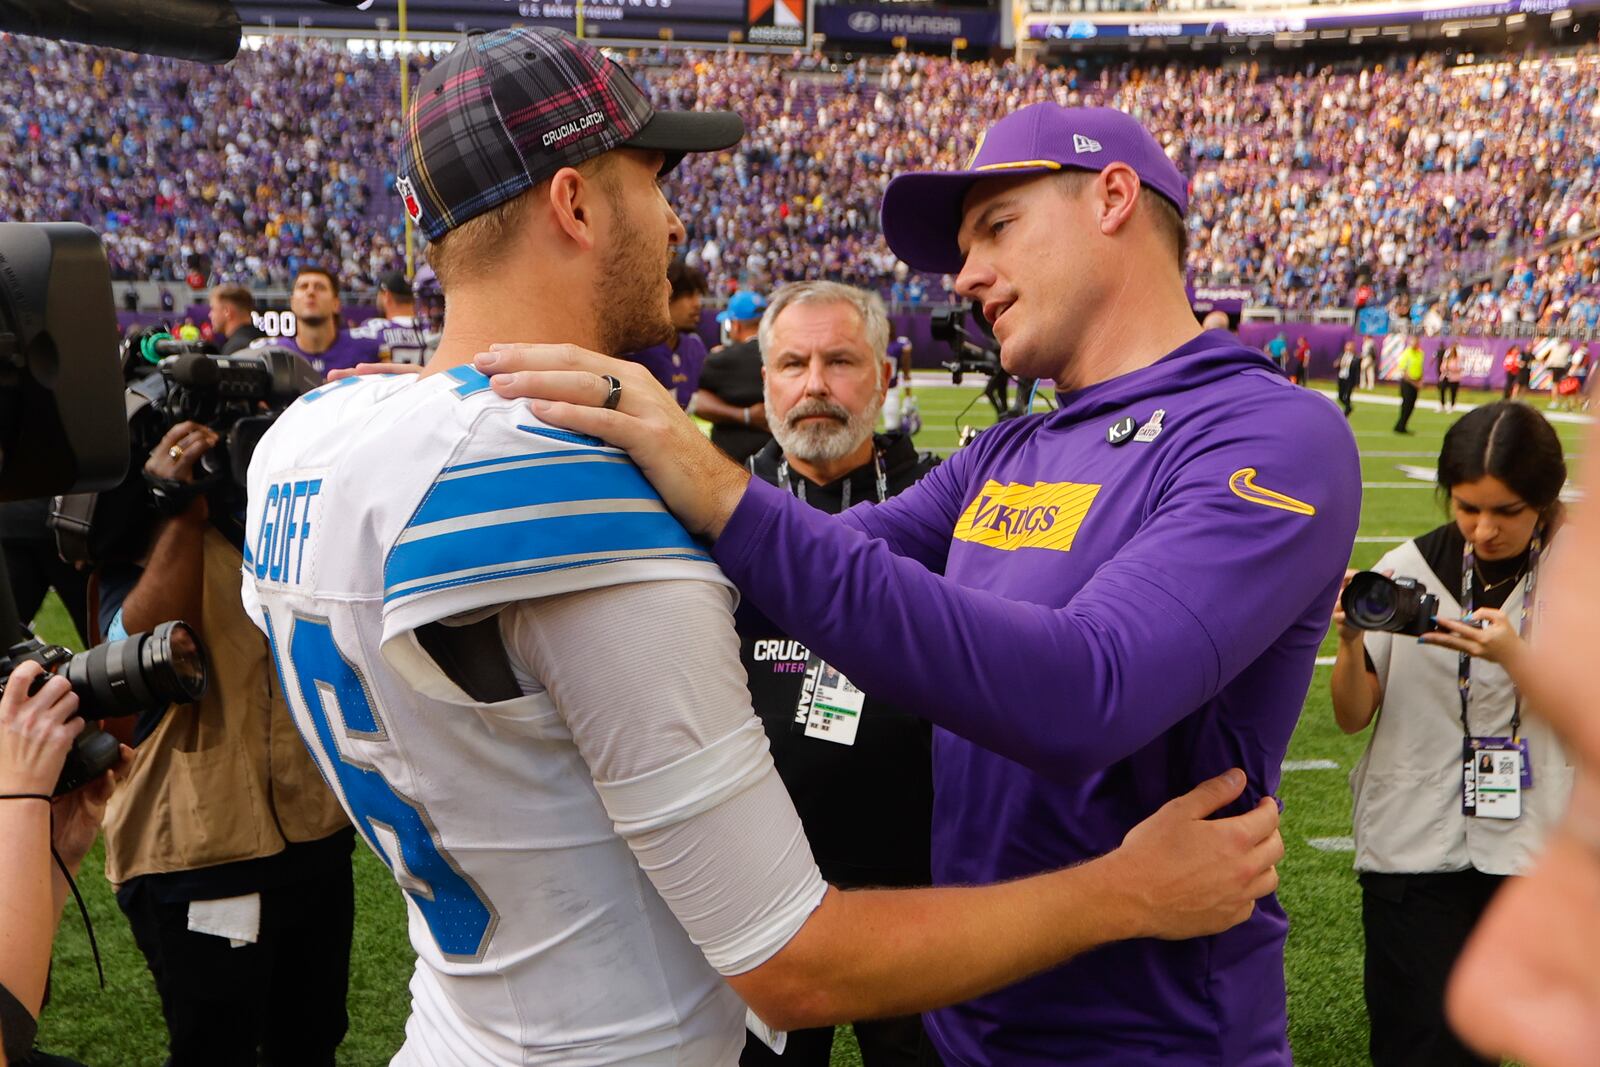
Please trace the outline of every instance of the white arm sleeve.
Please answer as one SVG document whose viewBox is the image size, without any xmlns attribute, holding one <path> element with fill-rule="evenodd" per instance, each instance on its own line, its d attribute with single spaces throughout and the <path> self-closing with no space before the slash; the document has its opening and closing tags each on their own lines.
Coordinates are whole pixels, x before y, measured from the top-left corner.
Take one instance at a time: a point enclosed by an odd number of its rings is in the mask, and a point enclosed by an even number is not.
<svg viewBox="0 0 1600 1067">
<path fill-rule="evenodd" d="M 772 958 L 798 932 L 827 891 L 795 810 L 773 764 L 762 725 L 752 712 L 731 615 L 732 591 L 711 581 L 676 580 L 610 586 L 520 602 L 501 612 L 501 631 L 515 671 L 525 691 L 548 690 L 590 769 L 605 810 L 660 895 L 713 967 L 726 976 L 744 973 Z"/>
</svg>

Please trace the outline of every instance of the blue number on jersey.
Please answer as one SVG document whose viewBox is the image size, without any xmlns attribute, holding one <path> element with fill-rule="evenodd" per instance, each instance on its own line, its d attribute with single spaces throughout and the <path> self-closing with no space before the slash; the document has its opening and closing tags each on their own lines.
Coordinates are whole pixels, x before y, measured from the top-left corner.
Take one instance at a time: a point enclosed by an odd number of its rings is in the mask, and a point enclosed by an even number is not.
<svg viewBox="0 0 1600 1067">
<path fill-rule="evenodd" d="M 298 695 L 315 728 L 320 747 L 333 768 L 349 807 L 368 842 L 393 871 L 397 858 L 386 855 L 373 828 L 382 828 L 398 843 L 406 881 L 423 885 L 405 890 L 421 912 L 440 951 L 454 961 L 476 961 L 482 957 L 499 919 L 481 891 L 442 849 L 423 806 L 396 791 L 375 769 L 347 758 L 335 741 L 331 713 L 338 712 L 346 736 L 376 742 L 388 737 L 363 677 L 338 649 L 327 620 L 297 615 L 290 631 L 289 654 L 299 685 Z M 268 632 L 275 660 L 281 656 L 268 617 Z M 329 690 L 337 703 L 332 709 L 324 705 L 323 693 Z M 279 661 L 280 678 L 287 677 Z"/>
</svg>

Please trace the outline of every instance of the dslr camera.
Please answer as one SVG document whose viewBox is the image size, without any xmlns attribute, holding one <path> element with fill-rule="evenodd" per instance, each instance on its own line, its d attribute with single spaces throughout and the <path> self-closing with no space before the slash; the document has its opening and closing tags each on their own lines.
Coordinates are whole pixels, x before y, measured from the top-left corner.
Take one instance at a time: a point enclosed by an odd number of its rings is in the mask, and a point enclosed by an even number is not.
<svg viewBox="0 0 1600 1067">
<path fill-rule="evenodd" d="M 52 795 L 60 796 L 90 782 L 118 762 L 121 747 L 116 738 L 94 724 L 102 719 L 140 714 L 144 711 L 199 701 L 206 691 L 209 675 L 205 651 L 194 631 L 182 621 L 167 621 L 154 630 L 103 644 L 81 654 L 29 638 L 0 653 L 0 694 L 4 693 L 10 673 L 25 662 L 38 662 L 47 674 L 36 679 L 35 689 L 51 674 L 65 676 L 80 700 L 78 714 L 89 722 L 70 751 Z"/>
<path fill-rule="evenodd" d="M 1341 602 L 1348 624 L 1356 629 L 1419 636 L 1436 630 L 1433 619 L 1437 616 L 1440 602 L 1437 596 L 1426 592 L 1416 579 L 1405 578 L 1392 579 L 1374 571 L 1364 571 L 1353 575 L 1341 596 Z"/>
</svg>

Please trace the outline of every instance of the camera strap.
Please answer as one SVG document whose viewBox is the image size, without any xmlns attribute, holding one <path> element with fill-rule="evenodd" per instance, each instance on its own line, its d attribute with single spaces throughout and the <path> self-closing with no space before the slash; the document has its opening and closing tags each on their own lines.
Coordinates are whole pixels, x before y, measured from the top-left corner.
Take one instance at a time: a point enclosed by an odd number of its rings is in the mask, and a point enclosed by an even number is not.
<svg viewBox="0 0 1600 1067">
<path fill-rule="evenodd" d="M 97 971 L 101 988 L 105 990 L 105 983 L 102 962 L 96 939 L 85 903 L 75 881 L 56 848 L 51 844 L 51 855 L 73 895 L 83 921 Z M 54 817 L 53 798 L 47 794 L 0 794 L 0 800 L 39 800 L 51 805 L 51 819 L 53 827 Z"/>
<path fill-rule="evenodd" d="M 1526 584 L 1518 627 L 1519 634 L 1524 641 L 1528 639 L 1531 621 L 1531 607 L 1534 601 L 1539 563 L 1544 535 L 1544 527 L 1536 527 L 1530 544 Z M 1470 740 L 1471 732 L 1468 719 L 1471 685 L 1471 656 L 1464 652 L 1459 654 L 1458 667 L 1458 687 L 1460 698 L 1460 715 L 1464 736 Z M 1470 617 L 1474 611 L 1474 577 L 1476 560 L 1471 541 L 1466 540 L 1463 552 L 1461 601 L 1464 617 Z M 1510 726 L 1510 735 L 1513 743 L 1519 742 L 1521 718 L 1520 712 L 1521 696 L 1513 681 L 1514 708 Z"/>
</svg>

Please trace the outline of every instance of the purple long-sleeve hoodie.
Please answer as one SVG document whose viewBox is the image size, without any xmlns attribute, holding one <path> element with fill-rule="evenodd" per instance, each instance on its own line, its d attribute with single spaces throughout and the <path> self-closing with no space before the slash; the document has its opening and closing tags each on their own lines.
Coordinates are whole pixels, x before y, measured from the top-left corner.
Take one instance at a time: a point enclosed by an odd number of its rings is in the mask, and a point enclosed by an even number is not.
<svg viewBox="0 0 1600 1067">
<path fill-rule="evenodd" d="M 1359 521 L 1360 467 L 1352 433 L 1330 400 L 1286 382 L 1265 358 L 1224 333 L 1204 333 L 1151 366 L 1059 397 L 1059 410 L 993 427 L 901 496 L 832 518 L 754 481 L 715 546 L 716 559 L 758 608 L 873 695 L 922 714 L 936 725 L 933 873 L 939 884 L 986 883 L 1053 869 L 1105 853 L 1164 802 L 1234 765 L 1246 770 L 1250 785 L 1229 813 L 1243 812 L 1274 791 Z M 1266 898 L 1247 922 L 1221 935 L 1180 942 L 1145 940 L 1109 945 L 1005 990 L 928 1015 L 929 1031 L 951 1067 L 1151 1063 L 1255 1067 L 1289 1064 L 1282 952 L 1288 921 L 1276 898 Z M 1143 429 L 1118 445 L 1108 441 L 1109 428 L 1127 416 Z"/>
</svg>

